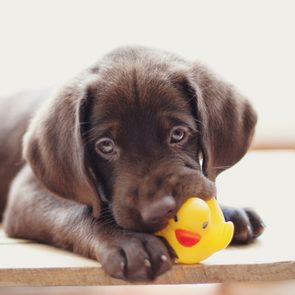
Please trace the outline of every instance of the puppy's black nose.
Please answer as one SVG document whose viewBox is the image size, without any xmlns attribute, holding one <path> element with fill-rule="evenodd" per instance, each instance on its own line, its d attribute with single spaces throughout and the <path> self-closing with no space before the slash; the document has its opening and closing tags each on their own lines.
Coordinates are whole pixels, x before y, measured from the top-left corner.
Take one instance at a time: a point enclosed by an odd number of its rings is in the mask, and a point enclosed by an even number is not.
<svg viewBox="0 0 295 295">
<path fill-rule="evenodd" d="M 172 217 L 172 213 L 176 206 L 176 204 L 175 199 L 171 196 L 169 195 L 145 205 L 143 209 L 141 211 L 141 215 L 144 222 L 148 224 L 152 224 L 161 222 L 163 219 Z"/>
</svg>

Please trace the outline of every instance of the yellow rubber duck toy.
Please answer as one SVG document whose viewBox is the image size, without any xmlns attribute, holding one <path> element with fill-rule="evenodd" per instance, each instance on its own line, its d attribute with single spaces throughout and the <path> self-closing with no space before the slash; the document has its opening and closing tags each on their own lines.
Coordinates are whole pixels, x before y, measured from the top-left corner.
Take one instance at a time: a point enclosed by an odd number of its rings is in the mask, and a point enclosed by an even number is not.
<svg viewBox="0 0 295 295">
<path fill-rule="evenodd" d="M 182 205 L 174 219 L 171 219 L 166 227 L 162 230 L 156 233 L 156 235 L 164 237 L 175 251 L 178 257 L 175 262 L 189 264 L 197 263 L 205 259 L 214 253 L 227 247 L 232 239 L 234 230 L 233 222 L 225 222 L 223 214 L 215 198 L 205 201 L 199 198 L 191 197 Z"/>
</svg>

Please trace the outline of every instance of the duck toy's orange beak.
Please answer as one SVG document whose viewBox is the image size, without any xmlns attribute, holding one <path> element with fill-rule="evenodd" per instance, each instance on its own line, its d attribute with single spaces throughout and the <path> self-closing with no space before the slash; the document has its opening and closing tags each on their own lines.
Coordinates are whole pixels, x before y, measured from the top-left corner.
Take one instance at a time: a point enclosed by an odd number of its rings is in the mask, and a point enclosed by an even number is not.
<svg viewBox="0 0 295 295">
<path fill-rule="evenodd" d="M 201 240 L 201 236 L 199 234 L 191 232 L 186 230 L 180 229 L 176 229 L 175 232 L 176 238 L 177 240 L 182 246 L 187 247 L 191 247 L 195 245 Z"/>
</svg>

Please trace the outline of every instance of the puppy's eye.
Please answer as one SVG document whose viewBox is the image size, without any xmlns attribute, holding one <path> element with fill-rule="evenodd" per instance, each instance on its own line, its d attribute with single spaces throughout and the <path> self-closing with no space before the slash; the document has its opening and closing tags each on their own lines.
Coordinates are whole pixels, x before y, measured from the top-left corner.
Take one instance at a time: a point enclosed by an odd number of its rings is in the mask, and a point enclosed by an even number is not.
<svg viewBox="0 0 295 295">
<path fill-rule="evenodd" d="M 170 144 L 175 144 L 181 142 L 186 136 L 186 128 L 182 127 L 173 127 L 170 134 Z"/>
<path fill-rule="evenodd" d="M 96 152 L 101 155 L 105 157 L 107 157 L 113 154 L 115 150 L 115 145 L 112 139 L 108 138 L 105 137 L 98 140 L 95 145 Z"/>
</svg>

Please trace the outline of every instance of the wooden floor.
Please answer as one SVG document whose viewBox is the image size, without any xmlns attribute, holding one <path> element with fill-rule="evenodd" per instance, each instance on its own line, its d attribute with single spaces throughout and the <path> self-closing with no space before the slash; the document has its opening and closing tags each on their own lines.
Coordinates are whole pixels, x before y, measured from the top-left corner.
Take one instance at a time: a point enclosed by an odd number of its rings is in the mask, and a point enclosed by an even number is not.
<svg viewBox="0 0 295 295">
<path fill-rule="evenodd" d="M 250 152 L 237 166 L 222 174 L 218 180 L 218 199 L 224 203 L 236 206 L 250 206 L 255 208 L 262 216 L 267 226 L 265 233 L 255 244 L 246 246 L 231 247 L 212 256 L 201 264 L 193 265 L 175 265 L 171 271 L 163 275 L 154 282 L 158 284 L 208 283 L 217 282 L 256 281 L 277 281 L 295 279 L 295 240 L 294 236 L 295 214 L 295 151 L 266 152 Z M 112 279 L 105 274 L 98 262 L 83 258 L 68 252 L 44 245 L 38 244 L 31 241 L 10 239 L 5 236 L 4 232 L 0 230 L 0 286 L 46 286 L 87 285 L 107 285 L 124 284 L 121 280 Z"/>
</svg>

